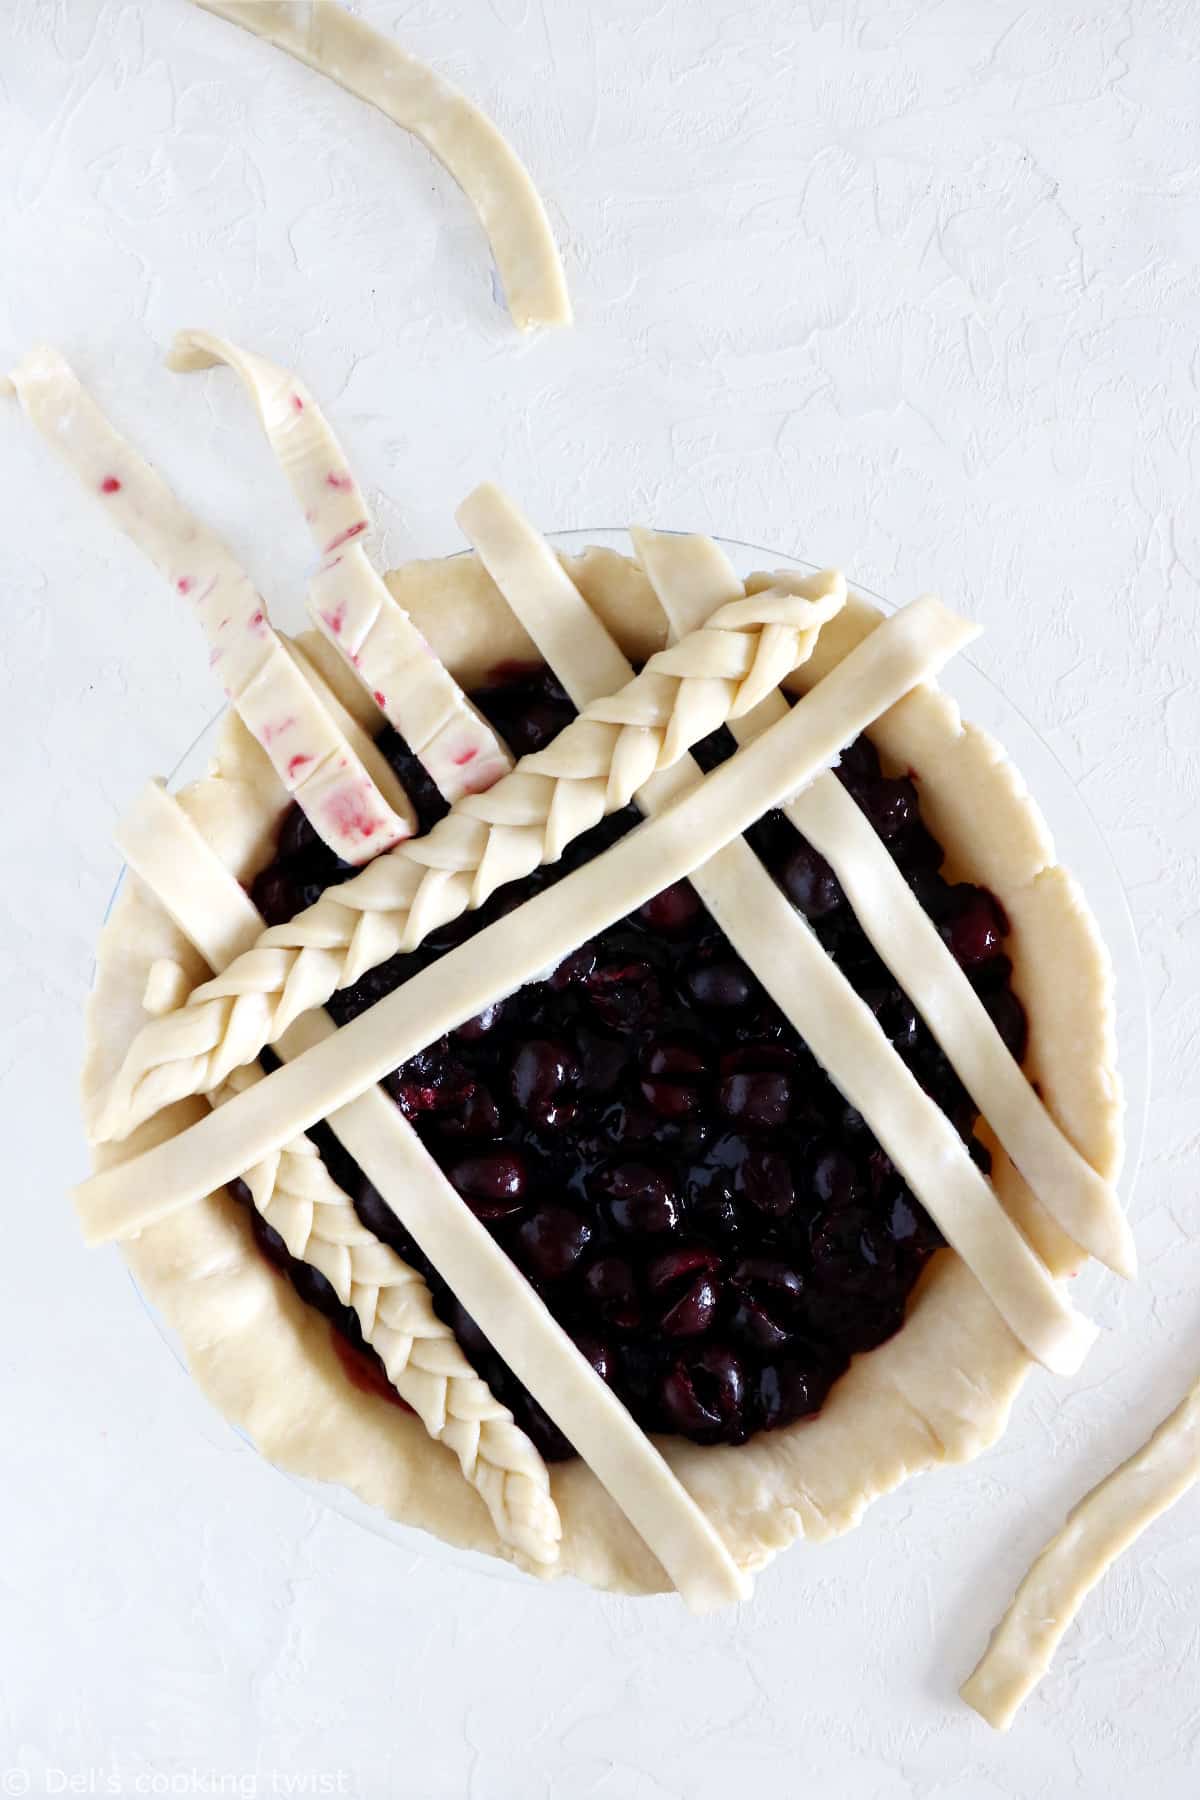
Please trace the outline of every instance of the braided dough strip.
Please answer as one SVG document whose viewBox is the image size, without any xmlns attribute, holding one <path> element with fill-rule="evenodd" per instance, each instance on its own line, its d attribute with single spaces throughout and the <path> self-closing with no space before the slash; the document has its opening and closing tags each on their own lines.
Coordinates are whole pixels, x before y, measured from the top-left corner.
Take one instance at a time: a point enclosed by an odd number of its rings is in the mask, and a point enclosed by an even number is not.
<svg viewBox="0 0 1200 1800">
<path fill-rule="evenodd" d="M 45 348 L 30 352 L 11 376 L 25 414 L 88 489 L 99 496 L 116 525 L 196 609 L 226 694 L 323 840 L 347 861 L 358 864 L 412 835 L 414 816 L 403 790 L 393 780 L 391 805 L 344 732 L 320 700 L 269 623 L 264 602 L 227 548 L 180 503 L 165 482 L 113 429 L 58 352 Z"/>
<path fill-rule="evenodd" d="M 697 740 L 760 702 L 811 648 L 813 602 L 774 591 L 725 606 L 702 629 L 652 657 L 641 674 L 611 696 L 590 706 L 545 749 L 527 757 L 486 793 L 464 797 L 429 834 L 378 858 L 360 877 L 327 891 L 313 907 L 265 933 L 252 953 L 197 990 L 179 1013 L 148 1023 L 131 1044 L 95 1127 L 99 1141 L 124 1137 L 142 1120 L 176 1099 L 221 1085 L 235 1067 L 252 1060 L 296 1018 L 400 951 L 414 949 L 431 930 L 484 903 L 497 888 L 559 858 L 565 846 L 607 814 L 620 809 L 654 772 L 670 767 Z M 903 625 L 891 620 L 879 645 L 856 652 L 823 688 L 817 711 L 815 763 L 836 753 L 845 740 L 833 707 L 840 695 L 880 710 L 873 693 L 902 693 L 891 684 L 903 665 L 917 679 L 965 639 L 958 623 L 929 600 L 910 610 Z M 934 664 L 923 661 L 923 641 Z"/>
<path fill-rule="evenodd" d="M 869 673 L 857 651 L 839 667 L 871 690 L 848 703 L 835 670 L 782 721 L 634 834 L 432 965 L 306 1055 L 184 1134 L 149 1150 L 123 1167 L 173 1206 L 201 1196 L 324 1115 L 341 1132 L 341 1106 L 433 1038 L 453 1029 L 496 996 L 499 969 L 506 987 L 520 984 L 671 882 L 690 873 L 791 791 L 857 730 L 858 720 L 893 702 L 967 637 L 969 628 L 927 600 L 882 625 L 868 642 L 878 645 L 882 659 Z M 921 1144 L 954 1197 L 953 1240 L 1020 1338 L 1048 1367 L 1066 1372 L 1077 1368 L 1096 1333 L 1067 1303 L 967 1162 L 956 1136 L 913 1081 L 900 1078 L 876 1102 L 877 1115 L 887 1109 L 883 1140 L 907 1170 L 917 1150 L 901 1153 L 910 1139 Z M 849 1058 L 862 1061 L 869 1087 L 884 1040 L 861 1002 L 829 1028 L 848 1034 Z M 791 909 L 775 889 L 761 901 L 768 942 L 790 929 Z M 76 1190 L 85 1202 L 104 1205 L 115 1174 L 106 1170 Z M 822 954 L 804 974 L 809 983 L 833 967 Z M 307 1015 L 290 1028 L 300 1041 Z M 238 1130 L 220 1129 L 238 1112 Z M 816 1031 L 815 1053 L 829 1052 Z M 406 1205 L 396 1209 L 412 1229 Z"/>
<path fill-rule="evenodd" d="M 1200 1480 L 1200 1386 L 1198 1382 L 1141 1449 L 1086 1495 L 1069 1513 L 1064 1528 L 1042 1551 L 1023 1580 L 979 1664 L 960 1690 L 961 1697 L 994 1728 L 1006 1730 L 1026 1697 L 1048 1669 L 1054 1653 L 1087 1596 L 1117 1558 L 1160 1516 Z"/>
<path fill-rule="evenodd" d="M 790 821 L 831 865 L 867 937 L 920 1012 L 961 1081 L 1043 1206 L 1081 1248 L 1127 1279 L 1136 1272 L 1136 1252 L 1130 1228 L 1114 1189 L 1087 1163 L 1062 1132 L 1001 1039 L 977 994 L 908 886 L 889 852 L 848 792 L 832 774 L 823 774 L 784 807 Z M 676 631 L 685 632 L 743 588 L 723 551 L 709 539 L 635 529 L 631 534 L 642 565 Z M 775 693 L 731 728 L 739 742 L 746 742 L 786 713 L 787 702 Z"/>
<path fill-rule="evenodd" d="M 425 1279 L 360 1223 L 349 1196 L 334 1182 L 311 1139 L 300 1135 L 246 1172 L 243 1178 L 259 1214 L 278 1231 L 290 1253 L 326 1275 L 341 1302 L 352 1307 L 395 1388 L 418 1415 L 430 1436 L 453 1451 L 468 1482 L 479 1491 L 502 1541 L 534 1565 L 547 1566 L 557 1559 L 561 1527 L 545 1464 L 533 1444 L 467 1361 L 450 1327 L 437 1318 Z M 129 865 L 213 968 L 219 968 L 261 929 L 261 917 L 245 892 L 161 782 L 150 782 L 118 827 L 115 841 Z M 161 1217 L 161 1209 L 136 1188 L 125 1194 L 119 1211 L 81 1215 L 88 1243 L 131 1238 Z M 255 1064 L 238 1070 L 209 1100 L 215 1108 L 266 1077 Z M 177 964 L 156 963 L 151 969 L 146 1001 L 153 1011 L 172 976 L 187 979 Z M 324 1030 L 332 1036 L 334 1024 L 325 1018 Z"/>
<path fill-rule="evenodd" d="M 233 369 L 250 393 L 272 449 L 302 509 L 323 563 L 310 587 L 309 613 L 317 626 L 427 770 L 448 802 L 487 788 L 512 768 L 511 756 L 395 600 L 358 541 L 371 522 L 366 501 L 348 466 L 343 450 L 306 386 L 289 372 L 210 333 L 179 332 L 167 360 L 178 371 L 202 370 L 223 362 Z"/>
<path fill-rule="evenodd" d="M 572 315 L 562 267 L 543 203 L 525 167 L 495 125 L 449 83 L 391 41 L 328 0 L 195 0 L 202 8 L 267 40 L 376 108 L 419 139 L 444 166 L 471 201 L 486 231 L 514 322 L 520 329 L 571 324 Z"/>
<path fill-rule="evenodd" d="M 1060 1373 L 1073 1373 L 1095 1337 L 1094 1328 L 1077 1314 L 1008 1217 L 940 1109 L 924 1093 L 866 1006 L 742 839 L 734 839 L 689 879 L 744 961 L 751 967 L 846 1098 L 860 1111 L 907 1182 L 974 1274 L 1014 1334 L 1029 1352 Z M 496 489 L 480 488 L 461 506 L 457 519 L 499 589 L 577 705 L 584 705 L 597 684 L 619 682 L 629 667 L 608 631 L 588 608 L 544 540 Z M 689 760 L 654 778 L 634 797 L 641 810 L 651 817 L 689 781 Z M 820 575 L 802 580 L 783 578 L 803 592 L 825 595 L 835 578 Z M 659 591 L 668 619 L 673 615 L 669 595 Z"/>
</svg>

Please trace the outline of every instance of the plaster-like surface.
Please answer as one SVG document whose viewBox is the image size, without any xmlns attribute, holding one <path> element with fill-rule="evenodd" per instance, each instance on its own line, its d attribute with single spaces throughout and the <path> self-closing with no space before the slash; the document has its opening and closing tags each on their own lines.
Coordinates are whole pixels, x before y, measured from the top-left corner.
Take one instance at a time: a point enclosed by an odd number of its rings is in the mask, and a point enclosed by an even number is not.
<svg viewBox="0 0 1200 1800">
<path fill-rule="evenodd" d="M 0 30 L 0 358 L 48 338 L 258 573 L 281 624 L 295 619 L 307 541 L 232 378 L 169 376 L 159 358 L 177 326 L 208 325 L 303 370 L 372 487 L 390 560 L 453 548 L 452 507 L 484 475 L 501 480 L 546 527 L 648 521 L 720 531 L 845 566 L 899 600 L 931 585 L 987 625 L 979 656 L 1074 772 L 1125 869 L 1143 945 L 1155 1021 L 1157 1079 L 1136 1214 L 1144 1277 L 1134 1293 L 1096 1284 L 1087 1297 L 1112 1330 L 1074 1385 L 1034 1379 L 1000 1448 L 972 1468 L 935 1475 L 876 1508 L 852 1538 L 777 1563 L 742 1616 L 694 1623 L 677 1607 L 526 1590 L 383 1546 L 286 1485 L 204 1408 L 153 1333 L 114 1254 L 83 1251 L 62 1193 L 85 1165 L 72 1097 L 92 941 L 116 872 L 110 828 L 146 774 L 170 767 L 215 707 L 194 625 L 5 407 L 0 412 L 0 737 L 5 757 L 5 879 L 0 908 L 0 1097 L 9 1162 L 0 1334 L 6 1381 L 0 1717 L 0 1791 L 229 1793 L 326 1792 L 483 1800 L 699 1800 L 735 1793 L 859 1800 L 1194 1796 L 1199 1733 L 1200 1493 L 1157 1525 L 1094 1598 L 1009 1739 L 996 1738 L 953 1697 L 1018 1576 L 1071 1500 L 1169 1408 L 1200 1362 L 1200 1030 L 1197 400 L 1200 329 L 1200 22 L 1184 0 L 1040 7 L 999 0 L 722 5 L 459 0 L 452 8 L 363 0 L 362 10 L 490 108 L 530 164 L 561 235 L 579 323 L 572 333 L 521 341 L 494 298 L 482 232 L 441 170 L 383 120 L 273 51 L 177 0 L 8 0 Z"/>
</svg>

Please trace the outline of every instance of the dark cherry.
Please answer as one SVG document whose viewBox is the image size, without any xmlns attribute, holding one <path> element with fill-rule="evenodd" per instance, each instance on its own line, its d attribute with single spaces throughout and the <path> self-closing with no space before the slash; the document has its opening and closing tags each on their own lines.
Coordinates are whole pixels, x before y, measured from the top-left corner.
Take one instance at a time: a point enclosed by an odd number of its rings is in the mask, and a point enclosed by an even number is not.
<svg viewBox="0 0 1200 1800">
<path fill-rule="evenodd" d="M 649 1284 L 660 1303 L 659 1326 L 666 1337 L 688 1337 L 702 1335 L 714 1322 L 721 1299 L 721 1287 L 716 1277 L 721 1258 L 702 1247 L 692 1246 L 668 1252 L 652 1261 L 648 1273 Z"/>
<path fill-rule="evenodd" d="M 710 1276 L 702 1274 L 695 1278 L 680 1297 L 661 1314 L 659 1325 L 665 1335 L 672 1338 L 698 1336 L 707 1331 L 714 1321 L 720 1301 L 720 1288 Z"/>
<path fill-rule="evenodd" d="M 784 865 L 781 878 L 784 889 L 792 903 L 812 922 L 825 919 L 842 904 L 843 896 L 839 882 L 828 862 L 802 838 L 797 840 L 796 847 Z"/>
<path fill-rule="evenodd" d="M 962 885 L 952 890 L 952 909 L 942 925 L 942 935 L 955 958 L 965 968 L 972 968 L 1001 952 L 1003 941 L 1009 930 L 1008 920 L 998 901 L 986 890 Z"/>
<path fill-rule="evenodd" d="M 812 1258 L 814 1274 L 822 1284 L 852 1294 L 877 1294 L 889 1283 L 894 1267 L 894 1243 L 873 1215 L 860 1208 L 848 1207 L 832 1215 L 819 1225 L 812 1237 Z"/>
<path fill-rule="evenodd" d="M 919 819 L 916 791 L 913 782 L 907 778 L 892 780 L 882 778 L 854 784 L 851 789 L 856 800 L 877 833 L 886 840 L 892 839 Z"/>
<path fill-rule="evenodd" d="M 764 1364 L 759 1374 L 756 1399 L 759 1419 L 763 1429 L 769 1430 L 815 1413 L 823 1403 L 831 1384 L 828 1376 L 817 1365 L 792 1356 Z"/>
<path fill-rule="evenodd" d="M 440 1122 L 446 1135 L 479 1138 L 495 1136 L 501 1128 L 502 1118 L 500 1110 L 488 1089 L 480 1084 L 473 1086 L 461 1105 Z"/>
<path fill-rule="evenodd" d="M 819 1205 L 829 1209 L 844 1207 L 855 1197 L 860 1185 L 856 1165 L 846 1152 L 831 1146 L 819 1153 L 812 1162 L 810 1178 L 812 1192 Z"/>
<path fill-rule="evenodd" d="M 660 1007 L 660 991 L 654 970 L 649 962 L 639 959 L 626 962 L 608 963 L 597 966 L 587 978 L 585 985 L 597 1019 L 613 1030 L 624 1031 L 641 1026 L 655 1017 Z"/>
<path fill-rule="evenodd" d="M 637 918 L 655 932 L 675 936 L 689 928 L 697 919 L 701 910 L 700 900 L 690 883 L 681 881 L 664 890 L 643 905 L 638 911 Z"/>
<path fill-rule="evenodd" d="M 476 1216 L 485 1221 L 493 1221 L 511 1216 L 522 1208 L 527 1184 L 527 1167 L 524 1157 L 517 1151 L 499 1149 L 487 1153 L 463 1158 L 451 1165 L 448 1171 L 450 1180 L 463 1196 Z"/>
<path fill-rule="evenodd" d="M 608 1215 L 618 1231 L 634 1236 L 657 1235 L 674 1230 L 680 1218 L 678 1201 L 665 1175 L 651 1166 L 636 1162 L 622 1162 L 602 1172 L 598 1178 L 598 1187 L 608 1198 Z"/>
<path fill-rule="evenodd" d="M 792 1103 L 792 1082 L 789 1074 L 779 1071 L 742 1071 L 727 1075 L 720 1084 L 719 1103 L 722 1111 L 729 1120 L 741 1128 L 755 1130 L 780 1130 L 786 1124 Z"/>
<path fill-rule="evenodd" d="M 745 1434 L 742 1421 L 745 1401 L 745 1382 L 742 1361 L 730 1350 L 714 1344 L 693 1358 L 676 1362 L 665 1377 L 661 1395 L 663 1409 L 669 1422 L 685 1435 L 709 1442 L 723 1436 L 732 1442 L 740 1442 Z"/>
<path fill-rule="evenodd" d="M 480 1013 L 459 1027 L 456 1035 L 462 1042 L 476 1043 L 495 1030 L 503 1022 L 508 1005 L 507 1000 L 499 1000 L 489 1005 Z"/>
<path fill-rule="evenodd" d="M 517 1233 L 519 1259 L 535 1277 L 545 1281 L 561 1280 L 575 1268 L 593 1236 L 593 1228 L 577 1214 L 562 1206 L 546 1205 L 533 1212 L 522 1224 Z"/>
<path fill-rule="evenodd" d="M 642 1306 L 632 1265 L 622 1256 L 604 1255 L 594 1259 L 583 1275 L 583 1287 L 587 1300 L 598 1316 L 608 1324 L 622 1330 L 632 1330 L 641 1323 Z"/>
<path fill-rule="evenodd" d="M 527 1111 L 554 1099 L 562 1089 L 574 1080 L 577 1073 L 574 1057 L 569 1049 L 560 1043 L 544 1039 L 531 1039 L 522 1044 L 514 1060 L 512 1072 L 512 1093 L 518 1104 Z"/>
<path fill-rule="evenodd" d="M 789 1160 L 781 1151 L 760 1150 L 749 1153 L 742 1164 L 739 1176 L 740 1190 L 750 1204 L 759 1213 L 773 1219 L 785 1218 L 793 1209 L 796 1198 L 794 1178 Z"/>
<path fill-rule="evenodd" d="M 749 1346 L 763 1353 L 779 1351 L 793 1338 L 800 1304 L 805 1292 L 804 1277 L 793 1267 L 771 1257 L 746 1257 L 734 1266 L 729 1279 L 736 1301 L 732 1322 L 734 1334 Z"/>
<path fill-rule="evenodd" d="M 702 1443 L 733 1443 L 815 1413 L 853 1355 L 879 1344 L 902 1323 L 907 1295 L 942 1239 L 859 1114 L 834 1088 L 686 882 L 678 882 L 573 952 L 548 976 L 497 1002 L 384 1078 L 423 1144 L 500 1246 L 515 1259 L 584 1355 L 645 1429 L 681 1432 Z M 885 774 L 868 739 L 846 748 L 837 773 L 887 844 L 902 874 L 959 959 L 1005 1042 L 1020 1057 L 1028 1030 L 1004 949 L 1008 921 L 989 892 L 942 878 L 942 850 L 920 819 L 915 781 Z M 746 837 L 983 1167 L 988 1161 L 968 1095 L 860 929 L 829 866 L 777 811 L 758 820 Z M 332 1134 L 318 1125 L 313 1138 L 364 1225 L 428 1278 L 436 1307 L 481 1375 L 548 1459 L 573 1455 L 570 1444 L 523 1387 Z M 442 955 L 610 845 L 638 822 L 630 807 L 585 832 L 555 865 L 519 881 L 332 997 L 331 1012 L 345 1023 Z M 351 874 L 292 806 L 282 821 L 276 858 L 256 877 L 253 896 L 271 922 L 283 922 Z M 515 750 L 542 748 L 575 716 L 565 693 L 543 669 L 502 670 L 474 700 Z M 233 1183 L 262 1250 L 355 1353 L 363 1349 L 360 1323 L 323 1276 L 291 1258 L 281 1237 L 255 1213 L 248 1189 Z M 446 806 L 408 747 L 388 728 L 378 745 L 407 787 L 426 831 Z M 713 768 L 735 750 L 725 731 L 696 747 L 701 765 Z"/>
<path fill-rule="evenodd" d="M 754 995 L 754 982 L 748 970 L 739 961 L 723 961 L 703 963 L 688 972 L 685 977 L 686 986 L 691 996 L 701 1007 L 727 1012 L 744 1008 Z"/>
</svg>

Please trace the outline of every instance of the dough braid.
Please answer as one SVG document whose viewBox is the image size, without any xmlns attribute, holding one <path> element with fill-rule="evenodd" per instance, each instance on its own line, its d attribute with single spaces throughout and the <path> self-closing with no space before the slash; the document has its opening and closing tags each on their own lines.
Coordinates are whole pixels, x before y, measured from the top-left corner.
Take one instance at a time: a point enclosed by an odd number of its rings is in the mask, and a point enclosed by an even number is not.
<svg viewBox="0 0 1200 1800">
<path fill-rule="evenodd" d="M 312 1140 L 304 1134 L 243 1176 L 259 1215 L 279 1233 L 291 1255 L 324 1274 L 340 1300 L 356 1312 L 365 1339 L 380 1356 L 391 1384 L 419 1417 L 430 1437 L 454 1451 L 465 1477 L 485 1501 L 500 1538 L 533 1564 L 548 1565 L 557 1559 L 561 1527 L 544 1462 L 531 1441 L 468 1362 L 451 1330 L 434 1313 L 431 1293 L 423 1277 L 362 1225 L 347 1194 L 333 1180 Z M 262 1078 L 256 1065 L 238 1070 L 210 1099 L 217 1106 Z"/>
<path fill-rule="evenodd" d="M 730 720 L 747 714 L 810 654 L 820 628 L 845 602 L 843 578 L 829 575 L 829 592 L 815 599 L 794 592 L 785 577 L 773 587 L 722 606 L 704 626 L 651 658 L 643 671 L 614 695 L 592 704 L 545 749 L 527 756 L 486 792 L 462 798 L 428 835 L 400 844 L 286 924 L 271 927 L 222 973 L 196 987 L 183 1007 L 145 1025 L 130 1046 L 97 1122 L 98 1141 L 127 1136 L 141 1121 L 185 1095 L 213 1091 L 302 1015 L 392 956 L 416 948 L 432 930 L 483 904 L 496 889 L 558 859 L 569 842 L 627 803 L 651 775 L 676 763 L 692 745 Z"/>
</svg>

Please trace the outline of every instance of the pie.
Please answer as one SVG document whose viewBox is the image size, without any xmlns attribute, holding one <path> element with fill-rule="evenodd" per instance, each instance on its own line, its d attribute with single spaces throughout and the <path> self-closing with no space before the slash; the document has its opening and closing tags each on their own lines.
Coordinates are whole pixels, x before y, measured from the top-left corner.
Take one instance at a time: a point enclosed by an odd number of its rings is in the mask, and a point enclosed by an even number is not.
<svg viewBox="0 0 1200 1800">
<path fill-rule="evenodd" d="M 178 1333 L 201 1388 L 277 1465 L 344 1485 L 397 1519 L 533 1571 L 636 1595 L 674 1587 L 697 1609 L 740 1598 L 752 1573 L 798 1536 L 820 1541 L 854 1525 L 871 1499 L 936 1463 L 972 1458 L 997 1438 L 1031 1362 L 1073 1373 L 1094 1336 L 1062 1285 L 1088 1253 L 1131 1275 L 1133 1248 L 1114 1190 L 1122 1149 L 1110 965 L 1083 896 L 1055 857 L 1035 802 L 998 745 L 962 721 L 934 677 L 973 630 L 929 598 L 887 618 L 834 574 L 738 576 L 711 540 L 635 530 L 630 550 L 560 558 L 496 489 L 477 489 L 458 514 L 472 552 L 378 576 L 362 544 L 370 517 L 342 452 L 307 388 L 262 359 L 195 332 L 176 344 L 175 367 L 228 363 L 245 382 L 321 553 L 308 601 L 315 629 L 285 640 L 235 560 L 110 427 L 54 352 L 34 352 L 13 375 L 26 412 L 198 616 L 230 702 L 209 776 L 173 796 L 151 782 L 117 834 L 131 871 L 100 939 L 83 1091 L 96 1171 L 75 1196 L 89 1240 L 118 1239 L 140 1286 Z"/>
</svg>

